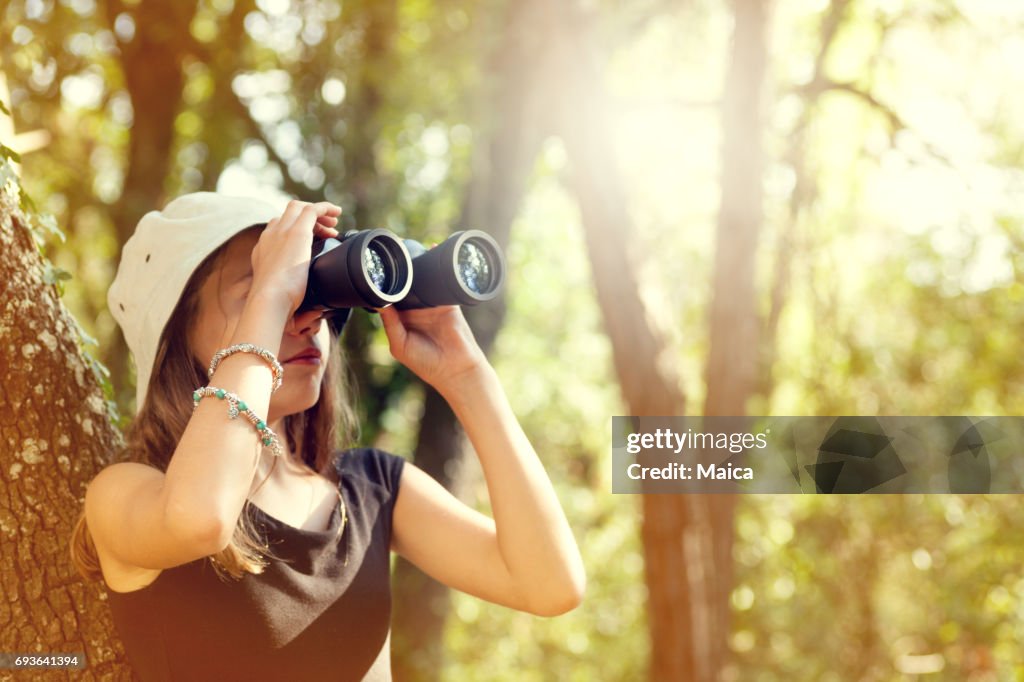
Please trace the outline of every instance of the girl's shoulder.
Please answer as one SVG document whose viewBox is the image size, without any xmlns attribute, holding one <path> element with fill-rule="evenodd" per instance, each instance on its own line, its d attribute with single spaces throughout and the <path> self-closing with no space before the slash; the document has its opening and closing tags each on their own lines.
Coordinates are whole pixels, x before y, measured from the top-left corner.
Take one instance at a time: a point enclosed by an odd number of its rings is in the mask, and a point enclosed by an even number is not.
<svg viewBox="0 0 1024 682">
<path fill-rule="evenodd" d="M 397 490 L 405 458 L 377 448 L 352 448 L 337 452 L 335 456 L 334 465 L 340 477 L 354 477 L 369 483 L 382 486 L 389 493 L 393 495 Z"/>
</svg>

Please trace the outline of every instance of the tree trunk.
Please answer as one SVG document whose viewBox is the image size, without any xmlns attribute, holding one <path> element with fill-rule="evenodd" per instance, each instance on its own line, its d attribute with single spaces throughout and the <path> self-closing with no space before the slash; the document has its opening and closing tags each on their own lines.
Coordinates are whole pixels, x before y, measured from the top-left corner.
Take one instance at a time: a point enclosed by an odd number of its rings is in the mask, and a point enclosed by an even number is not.
<svg viewBox="0 0 1024 682">
<path fill-rule="evenodd" d="M 131 15 L 135 26 L 135 34 L 129 42 L 119 42 L 121 68 L 132 105 L 133 115 L 122 192 L 112 211 L 118 244 L 124 245 L 145 212 L 159 208 L 164 197 L 165 181 L 169 174 L 175 133 L 174 122 L 181 105 L 184 83 L 183 62 L 194 46 L 189 27 L 195 11 L 195 2 L 141 3 L 135 6 L 125 6 L 118 0 L 101 3 L 109 28 L 113 30 L 115 18 L 124 11 Z M 119 405 L 124 413 L 135 395 L 128 380 L 128 352 L 121 334 L 113 334 L 110 346 L 104 352 Z"/>
<path fill-rule="evenodd" d="M 685 415 L 685 401 L 677 368 L 668 353 L 668 343 L 656 317 L 639 295 L 638 266 L 628 257 L 633 228 L 615 152 L 609 143 L 611 127 L 606 117 L 610 107 L 594 38 L 586 20 L 571 1 L 560 3 L 560 21 L 564 37 L 557 65 L 551 69 L 566 86 L 561 98 L 560 132 L 565 141 L 572 171 L 571 184 L 579 202 L 597 298 L 613 350 L 613 362 L 625 403 L 633 416 Z M 714 572 L 706 541 L 707 511 L 698 496 L 642 494 L 643 519 L 641 532 L 644 549 L 651 653 L 649 676 L 652 680 L 710 680 L 714 671 L 711 642 L 721 634 L 711 629 L 705 599 L 713 594 L 708 583 Z"/>
<path fill-rule="evenodd" d="M 230 13 L 222 19 L 222 25 L 217 32 L 218 38 L 202 56 L 202 60 L 210 71 L 214 84 L 212 93 L 202 106 L 203 123 L 201 140 L 206 148 L 206 154 L 200 165 L 202 181 L 199 191 L 215 191 L 220 176 L 228 162 L 238 155 L 245 139 L 246 125 L 239 125 L 239 117 L 229 115 L 242 105 L 234 91 L 232 84 L 236 75 L 246 67 L 239 58 L 244 53 L 249 39 L 244 27 L 244 20 L 248 13 L 257 9 L 254 0 L 236 0 Z M 247 111 L 242 122 L 252 120 Z M 286 169 L 282 168 L 283 177 L 288 178 Z"/>
<path fill-rule="evenodd" d="M 729 68 L 726 76 L 722 106 L 722 159 L 721 192 L 710 317 L 710 350 L 706 370 L 707 393 L 704 416 L 739 416 L 747 414 L 747 404 L 757 387 L 760 354 L 759 319 L 755 283 L 756 257 L 763 216 L 763 143 L 762 98 L 767 56 L 768 0 L 733 0 L 734 24 Z M 707 507 L 709 524 L 707 538 L 713 564 L 711 619 L 717 636 L 712 640 L 714 671 L 719 671 L 728 658 L 727 636 L 730 630 L 729 598 L 733 580 L 732 556 L 736 495 L 717 494 L 700 497 Z"/>
<path fill-rule="evenodd" d="M 685 403 L 674 364 L 666 357 L 667 342 L 638 293 L 637 269 L 627 256 L 631 225 L 616 160 L 609 144 L 608 100 L 587 22 L 570 3 L 565 3 L 562 24 L 577 41 L 567 40 L 558 72 L 562 82 L 571 84 L 564 94 L 562 129 L 573 170 L 573 185 L 579 198 L 598 299 L 612 344 L 615 368 L 630 413 L 637 416 L 684 415 Z M 650 678 L 656 680 L 713 680 L 720 674 L 726 655 L 728 600 L 731 585 L 733 496 L 643 495 L 643 537 L 649 593 L 648 608 L 652 650 Z M 742 414 L 756 376 L 756 354 L 744 351 L 756 345 L 757 321 L 753 288 L 753 258 L 760 221 L 760 152 L 759 101 L 764 59 L 764 9 L 762 3 L 744 0 L 737 5 L 737 27 L 725 101 L 723 208 L 719 230 L 721 240 L 742 240 L 738 253 L 719 248 L 711 328 L 707 414 Z M 739 154 L 745 143 L 754 151 L 750 168 Z M 738 360 L 739 367 L 733 371 L 728 364 Z M 753 119 L 758 125 L 742 130 Z M 728 298 L 735 292 L 742 300 Z"/>
<path fill-rule="evenodd" d="M 825 84 L 829 81 L 824 67 L 845 17 L 850 0 L 832 0 L 822 19 L 820 34 L 821 38 L 811 78 L 802 95 L 804 99 L 801 115 L 788 135 L 784 159 L 794 173 L 794 184 L 788 204 L 787 213 L 780 221 L 779 233 L 772 248 L 775 259 L 772 275 L 769 309 L 762 326 L 760 347 L 761 351 L 757 393 L 767 399 L 771 396 L 773 366 L 777 355 L 779 322 L 788 295 L 795 257 L 798 251 L 805 248 L 806 236 L 801 236 L 801 226 L 808 208 L 813 204 L 818 192 L 816 179 L 808 166 L 807 153 L 808 130 L 813 119 L 821 95 L 826 91 Z"/>
<path fill-rule="evenodd" d="M 508 247 L 512 222 L 516 215 L 542 141 L 546 116 L 543 109 L 546 98 L 543 87 L 537 87 L 544 36 L 536 28 L 548 25 L 539 19 L 546 12 L 543 0 L 528 0 L 509 4 L 503 39 L 490 60 L 492 92 L 483 93 L 487 142 L 477 151 L 472 178 L 466 193 L 457 229 L 480 228 L 492 235 L 504 250 Z M 400 557 L 396 568 L 393 661 L 395 679 L 400 682 L 416 682 L 440 679 L 443 662 L 442 636 L 449 606 L 448 589 Z M 436 391 L 428 388 L 413 461 L 450 490 L 455 483 L 453 467 L 463 450 L 464 435 L 448 405 Z M 506 291 L 485 305 L 463 308 L 480 348 L 488 353 L 506 316 Z"/>
<path fill-rule="evenodd" d="M 85 584 L 69 560 L 68 540 L 84 500 L 85 485 L 104 466 L 120 444 L 120 436 L 108 417 L 105 399 L 90 362 L 80 349 L 77 323 L 65 309 L 53 285 L 44 284 L 41 257 L 27 226 L 28 220 L 17 208 L 16 190 L 0 190 L 0 279 L 4 284 L 0 332 L 0 365 L 6 374 L 0 386 L 0 591 L 0 651 L 35 653 L 84 653 L 89 665 L 76 680 L 127 679 L 129 672 L 102 592 L 96 584 Z M 67 679 L 67 671 L 32 670 L 31 679 Z"/>
<path fill-rule="evenodd" d="M 375 149 L 381 128 L 380 109 L 385 105 L 387 81 L 398 67 L 392 53 L 398 29 L 398 7 L 394 0 L 372 2 L 344 3 L 341 21 L 360 28 L 360 37 L 358 65 L 351 68 L 353 76 L 347 83 L 349 89 L 344 112 L 347 132 L 342 141 L 344 182 L 353 199 L 352 210 L 341 215 L 346 227 L 365 229 L 378 226 L 376 220 L 384 203 L 381 199 L 383 185 L 377 165 Z M 400 394 L 411 380 L 410 372 L 401 367 L 397 367 L 386 383 L 374 380 L 372 364 L 368 361 L 368 348 L 377 328 L 368 316 L 354 310 L 348 319 L 343 339 L 349 368 L 359 388 L 363 441 L 371 444 L 380 430 L 380 419 L 391 398 Z"/>
</svg>

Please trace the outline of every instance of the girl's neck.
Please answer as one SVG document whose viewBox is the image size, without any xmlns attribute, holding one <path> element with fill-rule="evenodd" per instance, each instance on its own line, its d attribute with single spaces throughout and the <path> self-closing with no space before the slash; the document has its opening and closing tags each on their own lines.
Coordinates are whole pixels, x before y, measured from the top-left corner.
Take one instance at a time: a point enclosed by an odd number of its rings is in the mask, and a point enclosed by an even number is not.
<svg viewBox="0 0 1024 682">
<path fill-rule="evenodd" d="M 279 438 L 283 451 L 281 457 L 282 461 L 278 462 L 278 466 L 285 464 L 288 471 L 293 473 L 312 472 L 311 468 L 305 464 L 302 455 L 302 444 L 297 442 L 295 451 L 291 450 L 287 438 L 285 417 L 281 417 L 270 423 L 268 425 Z M 269 451 L 265 450 L 263 456 L 268 464 L 272 462 L 273 456 Z"/>
</svg>

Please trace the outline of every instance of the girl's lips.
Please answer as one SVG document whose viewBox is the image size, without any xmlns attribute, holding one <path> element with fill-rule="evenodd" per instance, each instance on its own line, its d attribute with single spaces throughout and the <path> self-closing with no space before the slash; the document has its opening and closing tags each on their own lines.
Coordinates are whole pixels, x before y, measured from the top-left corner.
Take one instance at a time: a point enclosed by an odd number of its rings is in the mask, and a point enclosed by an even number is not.
<svg viewBox="0 0 1024 682">
<path fill-rule="evenodd" d="M 321 359 L 317 357 L 311 356 L 305 356 L 286 361 L 286 362 L 282 364 L 295 364 L 318 365 L 321 363 Z"/>
<path fill-rule="evenodd" d="M 317 349 L 307 349 L 286 360 L 281 364 L 300 364 L 319 365 L 321 362 L 321 352 Z"/>
</svg>

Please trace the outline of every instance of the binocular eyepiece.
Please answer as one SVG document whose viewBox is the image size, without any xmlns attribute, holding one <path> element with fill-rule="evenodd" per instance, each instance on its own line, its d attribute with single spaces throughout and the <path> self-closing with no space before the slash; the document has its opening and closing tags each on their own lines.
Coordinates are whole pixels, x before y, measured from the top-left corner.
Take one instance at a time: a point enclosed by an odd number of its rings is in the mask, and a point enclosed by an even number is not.
<svg viewBox="0 0 1024 682">
<path fill-rule="evenodd" d="M 299 310 L 317 309 L 339 311 L 356 307 L 377 308 L 391 304 L 400 309 L 421 308 L 448 305 L 474 305 L 495 298 L 505 279 L 505 263 L 502 249 L 491 236 L 481 230 L 466 230 L 455 233 L 429 250 L 418 241 L 400 238 L 388 229 L 349 230 L 338 239 L 332 238 L 314 240 L 305 296 Z"/>
</svg>

